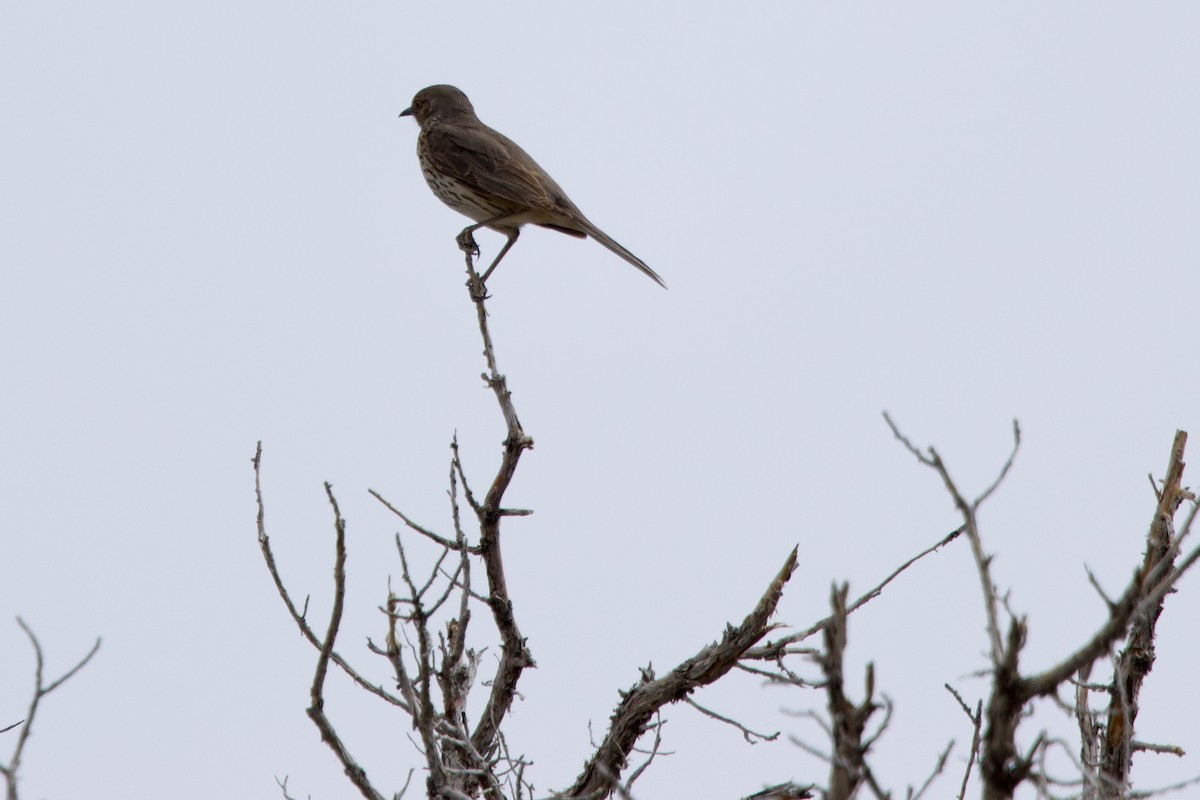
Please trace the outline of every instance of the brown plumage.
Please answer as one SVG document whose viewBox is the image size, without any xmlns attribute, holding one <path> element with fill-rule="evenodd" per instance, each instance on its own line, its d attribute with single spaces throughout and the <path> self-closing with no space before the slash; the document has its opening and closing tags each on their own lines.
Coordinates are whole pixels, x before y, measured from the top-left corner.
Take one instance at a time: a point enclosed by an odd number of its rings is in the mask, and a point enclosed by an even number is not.
<svg viewBox="0 0 1200 800">
<path fill-rule="evenodd" d="M 664 287 L 665 283 L 650 267 L 588 220 L 558 185 L 523 149 L 506 137 L 480 122 L 465 94 L 451 85 L 435 85 L 421 90 L 401 116 L 414 116 L 420 127 L 416 150 L 427 182 L 439 200 L 477 222 L 459 234 L 459 246 L 474 248 L 472 233 L 480 227 L 487 227 L 507 235 L 506 243 L 483 276 L 484 281 L 515 242 L 523 224 L 535 224 L 581 238 L 589 235 Z"/>
</svg>

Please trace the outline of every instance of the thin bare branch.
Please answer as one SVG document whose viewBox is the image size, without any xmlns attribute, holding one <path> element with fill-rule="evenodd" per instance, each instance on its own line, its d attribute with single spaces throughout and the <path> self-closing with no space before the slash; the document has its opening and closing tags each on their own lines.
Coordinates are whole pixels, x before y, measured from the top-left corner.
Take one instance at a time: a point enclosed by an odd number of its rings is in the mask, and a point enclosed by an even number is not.
<svg viewBox="0 0 1200 800">
<path fill-rule="evenodd" d="M 808 743 L 796 736 L 789 734 L 788 738 L 789 742 L 825 763 L 833 764 L 834 760 L 833 756 Z M 827 789 L 821 788 L 822 793 L 826 793 Z"/>
<path fill-rule="evenodd" d="M 384 800 L 383 796 L 370 783 L 363 768 L 352 757 L 324 712 L 324 683 L 343 615 L 346 579 L 345 568 L 346 555 L 345 542 L 345 524 L 332 491 L 332 486 L 327 482 L 324 487 L 334 515 L 335 535 L 334 600 L 327 631 L 322 641 L 310 693 L 311 704 L 307 712 L 320 732 L 322 739 L 336 755 L 347 776 L 364 797 L 370 800 Z"/>
<path fill-rule="evenodd" d="M 1182 526 L 1180 526 L 1176 539 L 1176 544 L 1181 544 L 1190 534 L 1200 506 L 1194 494 L 1189 493 L 1188 501 L 1190 504 L 1190 508 Z"/>
<path fill-rule="evenodd" d="M 650 750 L 646 753 L 647 758 L 630 773 L 629 777 L 620 788 L 623 796 L 629 796 L 632 791 L 633 785 L 638 779 L 651 765 L 661 751 L 662 739 L 662 729 L 665 724 L 661 717 L 661 713 L 656 713 L 656 722 L 646 726 L 654 731 L 654 738 Z"/>
<path fill-rule="evenodd" d="M 947 683 L 943 685 L 956 700 L 972 724 L 973 731 L 972 742 L 967 765 L 964 773 L 958 798 L 962 800 L 965 798 L 971 772 L 978 756 L 982 740 L 981 732 L 983 716 L 982 701 L 978 702 L 973 712 L 959 693 Z"/>
<path fill-rule="evenodd" d="M 1020 447 L 1021 439 L 1020 429 L 1018 420 L 1013 419 L 1013 447 L 1008 458 L 1002 467 L 998 475 L 994 480 L 972 503 L 972 508 L 977 509 L 991 496 L 1001 484 L 1012 467 Z"/>
<path fill-rule="evenodd" d="M 889 427 L 894 436 L 919 462 L 931 467 L 935 464 L 922 450 L 918 448 L 903 434 L 887 412 L 882 412 L 886 423 Z"/>
<path fill-rule="evenodd" d="M 281 780 L 277 777 L 275 777 L 276 782 L 280 789 L 285 800 L 296 800 L 288 793 L 287 784 L 290 777 L 286 776 Z"/>
<path fill-rule="evenodd" d="M 949 756 L 955 745 L 955 740 L 951 740 L 945 749 L 939 756 L 933 770 L 918 790 L 914 793 L 911 787 L 907 794 L 907 800 L 918 800 L 922 797 L 932 784 L 935 779 L 943 772 Z"/>
<path fill-rule="evenodd" d="M 265 527 L 265 513 L 261 482 L 262 441 L 258 441 L 252 462 L 255 478 L 255 492 L 257 507 L 257 529 L 258 539 L 266 564 L 276 588 L 290 615 L 305 639 L 315 648 L 320 650 L 322 645 L 321 641 L 309 625 L 306 618 L 308 600 L 306 598 L 303 609 L 297 609 L 281 578 Z M 367 681 L 336 652 L 330 652 L 330 659 L 349 676 L 354 683 L 370 693 L 391 704 L 403 708 L 406 712 L 410 710 L 404 700 L 386 691 L 380 686 Z"/>
<path fill-rule="evenodd" d="M 483 508 L 482 504 L 476 500 L 475 496 L 471 489 L 462 464 L 459 447 L 457 440 L 457 435 L 456 433 L 451 442 L 452 460 L 452 471 L 457 474 L 462 485 L 463 494 L 472 510 L 477 514 L 481 513 Z"/>
<path fill-rule="evenodd" d="M 1177 745 L 1159 744 L 1151 743 L 1134 740 L 1132 743 L 1132 749 L 1136 752 L 1149 752 L 1172 755 L 1179 757 L 1186 757 L 1186 751 Z"/>
<path fill-rule="evenodd" d="M 89 651 L 65 673 L 58 678 L 47 683 L 44 676 L 45 666 L 44 653 L 39 641 L 31 628 L 21 617 L 17 617 L 17 623 L 29 640 L 35 655 L 35 675 L 34 690 L 24 719 L 3 729 L 5 731 L 21 726 L 14 748 L 7 764 L 0 764 L 0 772 L 5 778 L 7 786 L 6 794 L 7 800 L 17 800 L 18 796 L 17 787 L 20 769 L 25 748 L 31 733 L 33 724 L 43 699 L 85 667 L 97 653 L 101 645 L 99 636 Z"/>
<path fill-rule="evenodd" d="M 833 622 L 834 618 L 831 614 L 805 629 L 768 642 L 753 648 L 742 658 L 746 660 L 777 660 L 786 654 L 808 654 L 815 651 L 799 651 L 791 649 L 791 645 L 804 640 L 824 629 Z M 883 589 L 908 568 L 921 559 L 955 540 L 966 528 L 960 527 L 909 559 L 890 573 L 883 581 L 856 599 L 847 609 L 846 613 L 851 614 L 882 593 Z"/>
<path fill-rule="evenodd" d="M 756 732 L 743 725 L 737 721 L 719 714 L 697 703 L 689 697 L 684 697 L 682 701 L 708 717 L 726 724 L 741 731 L 745 740 L 751 745 L 757 744 L 757 740 L 768 741 L 775 741 L 780 735 L 779 731 L 772 734 L 764 734 Z"/>
<path fill-rule="evenodd" d="M 439 535 L 412 520 L 388 501 L 374 489 L 368 489 L 368 493 L 375 498 L 390 511 L 401 519 L 407 527 L 428 538 L 440 546 L 452 551 L 458 547 L 457 543 Z"/>
<path fill-rule="evenodd" d="M 1090 584 L 1101 598 L 1108 608 L 1111 613 L 1117 604 L 1111 599 L 1100 585 L 1093 572 L 1085 564 L 1085 570 Z"/>
<path fill-rule="evenodd" d="M 990 557 L 984 553 L 977 525 L 976 514 L 979 507 L 998 487 L 1010 470 L 1020 444 L 1019 424 L 1013 420 L 1014 440 L 1013 449 L 994 482 L 972 503 L 968 503 L 951 476 L 942 458 L 934 447 L 928 448 L 928 455 L 923 454 L 903 435 L 888 414 L 884 411 L 884 418 L 894 435 L 923 464 L 934 470 L 942 480 L 947 491 L 951 496 L 964 521 L 964 525 L 976 564 L 983 593 L 992 665 L 997 668 L 1004 659 L 1003 644 L 1000 628 L 998 609 L 998 594 L 990 575 Z"/>
<path fill-rule="evenodd" d="M 1130 792 L 1129 796 L 1130 800 L 1140 800 L 1144 798 L 1156 797 L 1167 794 L 1169 792 L 1177 791 L 1200 784 L 1200 775 L 1190 779 L 1161 787 L 1156 788 L 1143 791 L 1136 791 Z"/>
</svg>

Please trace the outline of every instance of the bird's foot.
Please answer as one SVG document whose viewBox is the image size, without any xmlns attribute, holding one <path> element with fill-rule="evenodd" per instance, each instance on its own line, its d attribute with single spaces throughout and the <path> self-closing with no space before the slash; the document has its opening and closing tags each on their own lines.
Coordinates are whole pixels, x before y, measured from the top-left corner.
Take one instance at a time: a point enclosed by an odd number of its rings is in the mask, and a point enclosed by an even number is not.
<svg viewBox="0 0 1200 800">
<path fill-rule="evenodd" d="M 478 303 L 491 298 L 487 293 L 486 285 L 481 277 L 473 274 L 468 280 L 467 284 L 472 301 Z"/>
<path fill-rule="evenodd" d="M 461 231 L 456 238 L 456 242 L 462 251 L 474 257 L 479 256 L 480 252 L 479 248 L 473 237 L 473 228 L 469 227 Z"/>
</svg>

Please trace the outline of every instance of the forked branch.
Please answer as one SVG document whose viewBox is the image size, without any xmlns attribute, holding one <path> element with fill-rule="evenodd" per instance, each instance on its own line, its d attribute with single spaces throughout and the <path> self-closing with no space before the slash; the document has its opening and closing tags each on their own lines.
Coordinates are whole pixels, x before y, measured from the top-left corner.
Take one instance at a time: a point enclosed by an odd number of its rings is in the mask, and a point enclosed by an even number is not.
<svg viewBox="0 0 1200 800">
<path fill-rule="evenodd" d="M 991 649 L 992 690 L 986 709 L 980 760 L 985 800 L 1006 800 L 1030 774 L 1039 750 L 1046 741 L 1041 735 L 1027 753 L 1018 750 L 1015 736 L 1028 702 L 1057 693 L 1058 687 L 1078 674 L 1083 683 L 1095 661 L 1107 655 L 1117 641 L 1128 633 L 1128 644 L 1116 666 L 1114 681 L 1109 691 L 1111 704 L 1104 739 L 1099 748 L 1085 742 L 1084 753 L 1100 751 L 1100 765 L 1084 763 L 1087 797 L 1126 798 L 1128 772 L 1134 750 L 1133 729 L 1139 689 L 1154 660 L 1153 634 L 1164 596 L 1200 556 L 1200 546 L 1176 564 L 1181 534 L 1175 535 L 1173 519 L 1179 507 L 1186 499 L 1194 504 L 1196 499 L 1181 486 L 1185 432 L 1177 432 L 1165 478 L 1148 535 L 1145 558 L 1120 598 L 1108 603 L 1109 616 L 1082 646 L 1042 673 L 1024 677 L 1019 670 L 1019 656 L 1027 635 L 1025 618 L 1010 618 L 1005 635 L 1001 636 L 998 609 L 1002 606 L 1000 595 L 990 576 L 990 557 L 984 553 L 976 516 L 980 504 L 994 492 L 1012 464 L 1019 441 L 1019 429 L 1014 422 L 1014 449 L 996 479 L 975 501 L 967 503 L 935 449 L 922 452 L 909 442 L 885 413 L 893 433 L 918 460 L 938 473 L 964 519 L 984 595 Z M 1080 730 L 1097 729 L 1081 708 Z M 1087 691 L 1077 691 L 1077 697 L 1086 703 Z"/>
<path fill-rule="evenodd" d="M 6 780 L 6 800 L 17 800 L 19 773 L 25 748 L 32 730 L 32 726 L 43 699 L 75 675 L 87 665 L 100 648 L 101 638 L 97 639 L 88 653 L 63 675 L 47 683 L 44 674 L 45 663 L 43 651 L 39 641 L 29 626 L 22 618 L 18 617 L 17 622 L 28 638 L 34 650 L 35 656 L 35 685 L 32 697 L 24 719 L 20 722 L 6 726 L 3 730 L 9 730 L 20 725 L 20 730 L 10 758 L 7 764 L 0 764 L 0 772 Z"/>
</svg>

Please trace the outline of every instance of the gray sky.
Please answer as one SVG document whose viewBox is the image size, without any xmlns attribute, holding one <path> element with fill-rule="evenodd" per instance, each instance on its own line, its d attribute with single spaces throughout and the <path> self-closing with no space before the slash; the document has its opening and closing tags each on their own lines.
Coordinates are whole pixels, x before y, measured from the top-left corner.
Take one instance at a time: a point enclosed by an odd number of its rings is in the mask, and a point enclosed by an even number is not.
<svg viewBox="0 0 1200 800">
<path fill-rule="evenodd" d="M 1161 475 L 1176 428 L 1200 435 L 1200 381 L 1195 368 L 1200 154 L 1200 10 L 1192 3 L 921 4 L 765 4 L 737 12 L 717 3 L 494 4 L 70 3 L 4 4 L 0 34 L 0 724 L 24 715 L 33 660 L 12 616 L 27 618 L 60 672 L 103 635 L 98 659 L 45 703 L 26 757 L 25 797 L 278 797 L 272 777 L 288 775 L 296 796 L 349 797 L 352 791 L 304 713 L 313 659 L 276 597 L 256 547 L 250 456 L 263 439 L 268 528 L 288 583 L 322 620 L 329 605 L 332 525 L 320 482 L 332 481 L 350 526 L 350 604 L 340 650 L 382 680 L 385 665 L 359 644 L 379 636 L 396 522 L 365 491 L 374 487 L 421 522 L 445 530 L 448 442 L 457 429 L 469 473 L 482 483 L 494 468 L 503 429 L 488 392 L 455 236 L 465 221 L 429 194 L 414 158 L 415 124 L 395 118 L 422 86 L 452 82 L 470 95 L 482 120 L 523 144 L 597 224 L 665 276 L 666 293 L 597 244 L 529 229 L 492 280 L 493 335 L 525 426 L 535 441 L 508 499 L 537 513 L 506 527 L 512 598 L 539 668 L 527 674 L 510 732 L 542 791 L 568 785 L 640 665 L 668 669 L 747 613 L 794 543 L 802 558 L 778 618 L 801 627 L 824 615 L 831 580 L 862 590 L 959 524 L 940 482 L 895 443 L 879 415 L 886 408 L 918 444 L 936 443 L 966 492 L 981 491 L 1005 460 L 1014 416 L 1026 435 L 1014 472 L 981 516 L 998 577 L 1031 625 L 1025 665 L 1043 668 L 1077 646 L 1105 615 L 1082 565 L 1117 594 L 1140 556 L 1154 501 L 1145 475 Z M 985 692 L 983 610 L 965 542 L 921 563 L 851 621 L 853 674 L 870 658 L 898 710 L 875 767 L 892 788 L 922 781 L 948 739 L 960 740 L 939 795 L 957 784 L 971 731 L 942 683 L 973 699 Z M 738 797 L 773 781 L 824 779 L 825 767 L 785 742 L 747 746 L 736 731 L 677 707 L 668 714 L 665 757 L 638 784 L 638 798 Z M 1138 735 L 1200 753 L 1194 680 L 1200 587 L 1189 578 L 1168 602 Z M 334 680 L 327 709 L 376 784 L 393 790 L 419 761 L 405 720 Z M 817 693 L 767 691 L 741 678 L 701 693 L 699 700 L 762 731 L 784 730 L 821 745 L 816 727 L 778 711 L 824 706 Z M 1198 773 L 1197 762 L 1141 756 L 1134 773 L 1145 788 Z M 1053 710 L 1027 723 L 1026 742 L 1045 724 L 1073 734 Z M 478 240 L 489 258 L 503 239 L 485 231 Z"/>
</svg>

